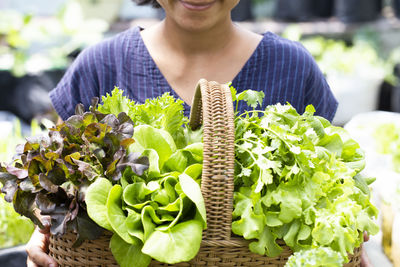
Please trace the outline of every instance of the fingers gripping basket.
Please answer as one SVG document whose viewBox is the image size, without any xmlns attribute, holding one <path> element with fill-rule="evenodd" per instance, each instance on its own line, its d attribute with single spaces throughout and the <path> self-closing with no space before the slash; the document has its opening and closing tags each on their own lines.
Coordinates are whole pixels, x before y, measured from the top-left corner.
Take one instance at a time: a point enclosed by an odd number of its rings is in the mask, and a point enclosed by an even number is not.
<svg viewBox="0 0 400 267">
<path fill-rule="evenodd" d="M 234 148 L 234 114 L 231 94 L 228 86 L 202 79 L 197 86 L 190 116 L 190 127 L 195 129 L 202 125 L 204 130 L 203 139 L 204 145 L 202 182 L 201 187 L 206 206 L 208 228 L 204 232 L 200 250 L 196 257 L 189 262 L 179 263 L 174 266 L 284 266 L 288 258 L 293 252 L 282 242 L 283 251 L 279 257 L 271 258 L 250 252 L 248 246 L 250 242 L 238 237 L 232 236 L 231 228 L 233 204 Z M 71 233 L 60 238 L 50 237 L 50 253 L 61 266 L 117 266 L 108 247 L 109 234 L 95 241 L 86 241 L 81 247 L 74 249 L 70 248 L 75 238 Z M 354 250 L 354 255 L 350 255 L 350 262 L 344 266 L 349 267 L 360 266 L 361 249 Z M 150 266 L 169 266 L 168 264 L 160 263 L 153 260 Z"/>
</svg>

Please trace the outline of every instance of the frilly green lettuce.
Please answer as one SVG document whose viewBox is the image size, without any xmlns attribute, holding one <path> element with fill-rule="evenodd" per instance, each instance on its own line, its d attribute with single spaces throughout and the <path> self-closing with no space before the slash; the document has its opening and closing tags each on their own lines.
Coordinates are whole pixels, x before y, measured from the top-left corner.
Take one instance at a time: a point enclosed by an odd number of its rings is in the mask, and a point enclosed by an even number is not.
<svg viewBox="0 0 400 267">
<path fill-rule="evenodd" d="M 285 266 L 286 267 L 342 267 L 344 263 L 344 259 L 341 254 L 328 247 L 319 247 L 296 252 L 291 256 Z"/>
<path fill-rule="evenodd" d="M 235 121 L 236 132 L 235 145 L 235 186 L 232 231 L 236 234 L 250 240 L 250 251 L 272 257 L 281 254 L 281 249 L 275 240 L 282 239 L 294 252 L 319 247 L 328 247 L 339 253 L 347 262 L 347 255 L 363 242 L 363 231 L 373 234 L 378 233 L 378 227 L 374 221 L 378 211 L 370 202 L 370 195 L 367 183 L 359 174 L 365 165 L 364 154 L 357 142 L 354 141 L 344 129 L 332 126 L 326 119 L 314 115 L 315 109 L 309 105 L 301 116 L 290 104 L 269 106 L 263 111 L 255 110 L 237 114 Z M 251 106 L 258 102 L 254 92 L 246 97 L 247 91 L 242 93 L 241 99 L 251 99 Z"/>
</svg>

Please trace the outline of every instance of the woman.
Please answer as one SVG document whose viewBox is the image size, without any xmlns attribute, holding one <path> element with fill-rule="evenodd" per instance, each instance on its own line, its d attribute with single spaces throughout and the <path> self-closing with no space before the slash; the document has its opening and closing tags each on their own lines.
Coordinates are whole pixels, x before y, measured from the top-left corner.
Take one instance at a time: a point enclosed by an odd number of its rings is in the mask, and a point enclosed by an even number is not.
<svg viewBox="0 0 400 267">
<path fill-rule="evenodd" d="M 232 81 L 232 85 L 239 90 L 251 89 L 264 91 L 265 97 L 264 105 L 290 102 L 301 114 L 308 104 L 313 104 L 316 109 L 316 114 L 332 120 L 336 110 L 337 104 L 321 72 L 308 52 L 298 43 L 281 38 L 269 32 L 261 35 L 246 30 L 236 25 L 231 21 L 230 12 L 240 0 L 171 0 L 145 1 L 141 0 L 137 2 L 160 4 L 165 11 L 166 17 L 163 21 L 148 29 L 132 28 L 98 44 L 82 52 L 58 85 L 50 94 L 55 109 L 63 120 L 74 114 L 75 105 L 81 102 L 89 108 L 91 97 L 108 94 L 116 86 L 124 90 L 126 95 L 137 102 L 143 102 L 147 99 L 168 92 L 183 99 L 186 103 L 186 114 L 189 115 L 189 108 L 196 85 L 200 78 L 217 81 L 221 83 Z"/>
<path fill-rule="evenodd" d="M 83 51 L 75 61 L 58 85 L 50 94 L 53 104 L 61 119 L 65 119 L 74 114 L 75 104 L 82 103 L 89 108 L 91 97 L 109 94 L 115 85 L 124 90 L 126 95 L 137 102 L 144 102 L 145 99 L 155 97 L 167 92 L 184 100 L 186 114 L 188 116 L 194 92 L 195 86 L 200 78 L 225 83 L 231 81 L 233 86 L 239 90 L 251 89 L 264 91 L 265 95 L 264 107 L 270 104 L 290 102 L 301 114 L 308 104 L 313 104 L 316 109 L 316 114 L 332 120 L 337 107 L 337 103 L 326 82 L 323 75 L 310 55 L 300 44 L 281 38 L 269 32 L 261 35 L 246 30 L 234 24 L 231 19 L 230 13 L 240 0 L 136 0 L 140 4 L 150 4 L 163 7 L 166 16 L 163 21 L 147 29 L 133 28 Z M 56 266 L 56 262 L 44 253 L 47 247 L 47 235 L 37 229 L 27 247 L 28 257 L 28 266 Z M 240 106 L 239 110 L 245 110 L 246 106 Z"/>
</svg>

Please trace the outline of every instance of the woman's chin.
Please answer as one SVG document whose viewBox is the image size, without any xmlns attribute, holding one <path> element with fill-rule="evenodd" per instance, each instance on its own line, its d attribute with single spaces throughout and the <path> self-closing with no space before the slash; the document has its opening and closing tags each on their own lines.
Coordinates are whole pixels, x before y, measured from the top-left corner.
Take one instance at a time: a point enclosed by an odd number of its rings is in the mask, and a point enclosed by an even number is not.
<svg viewBox="0 0 400 267">
<path fill-rule="evenodd" d="M 215 24 L 214 19 L 212 19 L 201 17 L 182 16 L 178 18 L 170 18 L 170 21 L 174 21 L 173 22 L 172 24 L 176 26 L 182 30 L 187 31 L 193 33 L 198 33 L 210 30 L 213 26 Z M 168 17 L 166 20 L 169 20 Z"/>
</svg>

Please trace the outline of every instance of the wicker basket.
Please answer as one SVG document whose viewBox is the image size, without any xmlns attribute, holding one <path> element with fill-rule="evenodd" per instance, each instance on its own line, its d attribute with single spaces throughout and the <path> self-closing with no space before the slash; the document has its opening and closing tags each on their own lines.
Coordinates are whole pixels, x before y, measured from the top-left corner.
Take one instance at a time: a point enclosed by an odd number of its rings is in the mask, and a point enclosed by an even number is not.
<svg viewBox="0 0 400 267">
<path fill-rule="evenodd" d="M 283 251 L 279 257 L 271 258 L 250 252 L 248 246 L 250 242 L 238 237 L 232 236 L 231 228 L 233 204 L 234 136 L 234 115 L 231 95 L 228 86 L 202 79 L 197 86 L 190 117 L 190 126 L 194 129 L 203 124 L 204 132 L 203 138 L 204 146 L 202 182 L 201 187 L 206 207 L 208 228 L 204 232 L 200 250 L 196 257 L 189 262 L 176 264 L 176 266 L 284 266 L 288 258 L 293 252 L 282 242 Z M 75 239 L 74 234 L 68 234 L 60 238 L 50 237 L 50 255 L 62 266 L 117 266 L 108 247 L 110 235 L 108 234 L 95 241 L 85 241 L 78 249 L 71 249 L 71 245 Z M 361 249 L 357 248 L 350 257 L 350 262 L 344 266 L 349 267 L 360 266 L 361 258 Z M 150 266 L 171 266 L 153 260 Z"/>
</svg>

